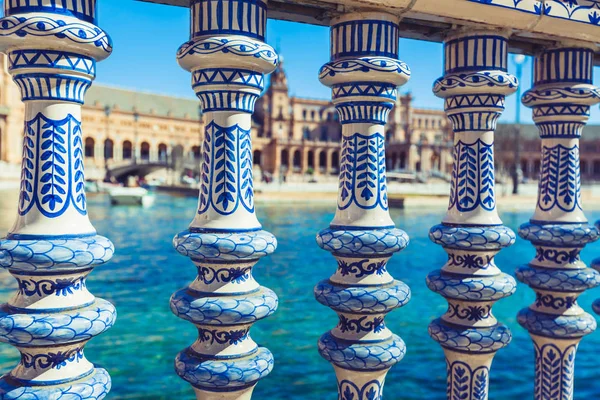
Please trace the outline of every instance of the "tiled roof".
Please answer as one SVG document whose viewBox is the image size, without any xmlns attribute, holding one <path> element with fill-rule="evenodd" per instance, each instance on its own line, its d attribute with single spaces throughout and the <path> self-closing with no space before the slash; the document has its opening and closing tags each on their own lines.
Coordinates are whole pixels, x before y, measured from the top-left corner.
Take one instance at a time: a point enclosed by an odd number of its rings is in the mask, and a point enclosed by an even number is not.
<svg viewBox="0 0 600 400">
<path fill-rule="evenodd" d="M 192 98 L 184 98 L 131 90 L 95 84 L 90 87 L 86 95 L 85 101 L 87 106 L 92 107 L 104 107 L 108 105 L 124 112 L 132 112 L 136 109 L 139 114 L 153 114 L 159 116 L 176 118 L 198 120 L 198 109 L 200 102 Z"/>
</svg>

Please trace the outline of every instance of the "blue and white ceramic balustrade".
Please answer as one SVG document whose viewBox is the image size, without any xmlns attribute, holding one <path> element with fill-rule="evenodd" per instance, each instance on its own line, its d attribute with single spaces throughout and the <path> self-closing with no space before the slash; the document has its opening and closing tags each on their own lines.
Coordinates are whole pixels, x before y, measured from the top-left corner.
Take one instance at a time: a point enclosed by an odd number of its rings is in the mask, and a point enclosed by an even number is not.
<svg viewBox="0 0 600 400">
<path fill-rule="evenodd" d="M 398 18 L 384 13 L 351 13 L 335 19 L 331 27 L 331 61 L 321 68 L 319 78 L 322 83 L 332 88 L 333 101 L 339 114 L 342 127 L 342 145 L 337 208 L 335 216 L 329 227 L 317 233 L 318 246 L 334 254 L 338 265 L 337 271 L 329 278 L 319 283 L 315 288 L 316 299 L 336 312 L 339 317 L 338 325 L 319 339 L 319 353 L 333 365 L 338 379 L 338 395 L 340 400 L 358 400 L 381 399 L 385 377 L 389 369 L 403 358 L 406 350 L 405 343 L 385 326 L 384 318 L 387 313 L 407 303 L 411 297 L 408 286 L 392 277 L 387 269 L 390 256 L 408 246 L 408 236 L 401 229 L 396 229 L 389 215 L 387 194 L 384 126 L 396 100 L 398 87 L 409 79 L 410 71 L 406 64 L 398 60 Z"/>
<path fill-rule="evenodd" d="M 541 166 L 536 209 L 530 221 L 519 228 L 519 235 L 532 243 L 537 253 L 529 264 L 519 267 L 516 272 L 518 279 L 532 288 L 536 294 L 536 302 L 519 312 L 518 321 L 531 334 L 535 351 L 535 400 L 569 400 L 573 398 L 574 361 L 579 340 L 596 328 L 596 321 L 577 304 L 577 298 L 583 291 L 600 285 L 600 273 L 587 267 L 580 258 L 580 252 L 585 245 L 598 239 L 599 231 L 589 224 L 583 212 L 580 193 L 579 139 L 590 114 L 590 106 L 600 102 L 600 91 L 592 85 L 594 50 L 577 45 L 545 50 L 535 58 L 533 87 L 523 95 L 523 103 L 533 109 L 533 119 L 538 128 L 541 139 Z"/>
<path fill-rule="evenodd" d="M 260 0 L 193 0 L 191 6 L 191 39 L 180 47 L 176 56 L 180 65 L 192 73 L 192 85 L 201 102 L 206 124 L 200 164 L 201 176 L 199 199 L 196 215 L 189 228 L 174 238 L 174 245 L 179 253 L 191 258 L 198 270 L 198 278 L 191 284 L 171 297 L 171 309 L 177 316 L 193 323 L 198 329 L 198 340 L 178 355 L 175 364 L 177 374 L 194 387 L 197 398 L 203 400 L 239 400 L 250 399 L 254 386 L 272 370 L 274 361 L 270 350 L 257 345 L 248 334 L 253 323 L 272 314 L 277 308 L 278 300 L 274 292 L 257 284 L 252 275 L 252 269 L 261 257 L 271 254 L 276 248 L 276 237 L 262 229 L 255 215 L 252 169 L 251 119 L 255 103 L 264 88 L 264 74 L 272 72 L 277 65 L 278 56 L 272 47 L 264 43 L 267 18 L 267 3 Z"/>
<path fill-rule="evenodd" d="M 497 121 L 504 109 L 505 97 L 516 90 L 518 83 L 516 78 L 507 72 L 507 35 L 499 31 L 459 31 L 450 36 L 444 41 L 445 74 L 434 83 L 434 93 L 445 100 L 445 111 L 453 126 L 454 138 L 454 158 L 448 210 L 441 224 L 431 228 L 429 236 L 434 243 L 441 245 L 448 254 L 448 260 L 442 269 L 430 273 L 427 278 L 427 287 L 446 298 L 449 307 L 442 317 L 433 321 L 429 327 L 429 335 L 443 347 L 447 365 L 447 399 L 488 399 L 488 383 L 491 364 L 496 351 L 506 346 L 511 341 L 511 333 L 506 326 L 498 322 L 492 313 L 492 306 L 496 301 L 514 293 L 516 281 L 497 267 L 493 259 L 501 249 L 515 242 L 515 234 L 503 225 L 497 213 L 494 168 L 494 133 Z"/>
<path fill-rule="evenodd" d="M 109 36 L 96 25 L 96 2 L 92 0 L 58 0 L 54 1 L 6 0 L 4 4 L 5 17 L 0 20 L 0 50 L 8 56 L 8 69 L 20 89 L 25 108 L 22 168 L 17 220 L 6 237 L 0 240 L 0 267 L 6 268 L 18 281 L 18 291 L 7 303 L 0 306 L 0 340 L 16 347 L 21 353 L 21 362 L 0 380 L 0 399 L 103 399 L 110 389 L 111 380 L 106 370 L 92 364 L 84 355 L 84 346 L 90 339 L 112 327 L 116 317 L 116 310 L 112 304 L 91 294 L 86 288 L 86 279 L 95 266 L 105 263 L 112 257 L 114 249 L 109 239 L 97 235 L 87 216 L 84 180 L 81 121 L 81 109 L 86 91 L 95 77 L 96 62 L 109 56 L 113 48 Z"/>
</svg>

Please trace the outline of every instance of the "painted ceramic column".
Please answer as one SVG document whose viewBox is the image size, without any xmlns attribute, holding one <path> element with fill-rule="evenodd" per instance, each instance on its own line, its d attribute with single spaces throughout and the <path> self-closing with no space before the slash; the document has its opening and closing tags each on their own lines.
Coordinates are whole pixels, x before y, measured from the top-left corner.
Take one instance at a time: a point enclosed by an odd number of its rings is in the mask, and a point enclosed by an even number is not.
<svg viewBox="0 0 600 400">
<path fill-rule="evenodd" d="M 93 295 L 86 289 L 86 278 L 94 267 L 109 260 L 113 253 L 113 245 L 108 239 L 97 235 L 88 218 L 84 188 L 81 110 L 85 94 L 95 76 L 96 62 L 110 55 L 112 48 L 110 38 L 96 25 L 94 0 L 35 1 L 12 0 L 4 2 L 5 17 L 0 20 L 0 50 L 8 55 L 9 70 L 20 89 L 25 106 L 22 170 L 17 220 L 5 239 L 0 240 L 0 266 L 9 270 L 18 282 L 18 290 L 8 302 L 0 307 L 0 340 L 16 347 L 21 353 L 21 362 L 0 380 L 0 399 L 103 399 L 110 389 L 110 378 L 106 370 L 93 365 L 84 355 L 84 346 L 90 339 L 112 327 L 117 313 L 112 304 Z"/>
<path fill-rule="evenodd" d="M 541 165 L 536 210 L 531 220 L 520 227 L 519 234 L 522 238 L 531 242 L 536 249 L 536 255 L 530 263 L 517 269 L 517 278 L 535 291 L 536 299 L 532 305 L 520 311 L 517 321 L 530 332 L 534 343 L 535 355 L 535 400 L 568 400 L 573 398 L 574 361 L 578 344 L 582 337 L 596 329 L 595 319 L 581 309 L 577 303 L 578 296 L 585 290 L 600 285 L 600 274 L 583 263 L 578 255 L 585 245 L 598 239 L 598 229 L 589 225 L 582 209 L 580 194 L 580 174 L 579 139 L 589 115 L 590 106 L 600 102 L 600 92 L 592 84 L 593 50 L 579 46 L 575 47 L 565 47 L 544 51 L 535 58 L 533 87 L 523 95 L 523 103 L 533 109 L 533 118 L 538 128 L 542 143 L 541 154 Z"/>
<path fill-rule="evenodd" d="M 497 121 L 504 109 L 505 96 L 514 92 L 518 84 L 516 78 L 507 72 L 507 38 L 503 32 L 493 31 L 459 32 L 448 37 L 444 42 L 445 62 L 445 75 L 435 82 L 433 91 L 436 95 L 445 99 L 445 111 L 452 124 L 454 133 L 454 159 L 448 211 L 441 224 L 430 228 L 430 240 L 444 247 L 449 259 L 442 269 L 430 273 L 427 278 L 427 287 L 446 298 L 449 307 L 442 317 L 433 321 L 429 327 L 429 335 L 443 347 L 447 365 L 447 399 L 470 399 L 484 400 L 488 398 L 488 383 L 491 364 L 496 351 L 506 346 L 511 341 L 511 334 L 507 327 L 496 320 L 492 313 L 492 306 L 498 300 L 515 292 L 516 283 L 512 277 L 502 272 L 495 264 L 494 257 L 503 248 L 513 244 L 515 234 L 501 223 L 496 208 L 494 164 L 494 132 Z"/>
<path fill-rule="evenodd" d="M 193 386 L 199 400 L 250 399 L 255 384 L 273 369 L 273 357 L 269 350 L 256 344 L 248 333 L 253 323 L 272 314 L 279 303 L 275 293 L 257 283 L 252 276 L 252 268 L 260 258 L 272 253 L 276 247 L 276 237 L 262 229 L 255 215 L 252 170 L 251 118 L 255 103 L 264 88 L 264 74 L 272 72 L 277 65 L 278 57 L 273 48 L 264 43 L 267 18 L 266 2 L 259 0 L 193 0 L 191 6 L 191 38 L 178 49 L 177 57 L 181 66 L 192 73 L 192 85 L 201 102 L 206 123 L 200 166 L 201 181 L 197 213 L 189 228 L 174 238 L 174 245 L 178 252 L 192 259 L 198 270 L 198 278 L 187 287 L 175 293 L 171 299 L 171 309 L 177 316 L 193 323 L 198 329 L 198 340 L 177 356 L 175 366 L 177 374 Z"/>
<path fill-rule="evenodd" d="M 385 137 L 384 126 L 397 98 L 397 87 L 409 80 L 410 72 L 406 64 L 398 60 L 398 19 L 394 16 L 382 13 L 353 13 L 334 19 L 331 28 L 331 61 L 322 67 L 319 76 L 322 83 L 332 88 L 333 101 L 338 112 L 342 126 L 342 145 L 340 161 L 339 189 L 336 214 L 329 227 L 316 236 L 320 247 L 332 253 L 337 260 L 338 270 L 329 278 L 319 283 L 315 288 L 316 299 L 336 312 L 339 317 L 338 325 L 319 339 L 319 353 L 333 365 L 338 379 L 338 395 L 340 400 L 358 400 L 381 399 L 385 376 L 390 368 L 402 359 L 406 349 L 403 340 L 385 327 L 384 318 L 387 313 L 407 303 L 410 298 L 410 289 L 405 284 L 394 279 L 387 271 L 387 264 L 392 254 L 406 248 L 409 239 L 402 230 L 396 229 L 389 215 L 386 182 Z"/>
</svg>

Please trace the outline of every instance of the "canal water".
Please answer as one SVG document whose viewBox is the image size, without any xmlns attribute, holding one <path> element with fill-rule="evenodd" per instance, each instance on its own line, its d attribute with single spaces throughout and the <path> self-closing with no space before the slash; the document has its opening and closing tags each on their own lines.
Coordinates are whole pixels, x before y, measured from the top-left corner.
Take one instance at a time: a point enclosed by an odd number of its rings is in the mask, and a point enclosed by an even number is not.
<svg viewBox="0 0 600 400">
<path fill-rule="evenodd" d="M 193 342 L 197 333 L 192 325 L 173 316 L 169 308 L 170 295 L 193 280 L 196 270 L 190 261 L 173 250 L 171 240 L 174 234 L 186 228 L 194 215 L 195 199 L 158 195 L 152 207 L 111 207 L 106 196 L 89 196 L 89 213 L 99 233 L 111 238 L 117 250 L 111 262 L 94 270 L 87 284 L 93 293 L 114 303 L 118 310 L 117 323 L 112 329 L 91 341 L 86 348 L 87 357 L 109 369 L 113 382 L 110 399 L 191 399 L 195 397 L 189 385 L 177 377 L 172 369 L 175 354 Z M 256 341 L 270 348 L 275 357 L 275 369 L 256 388 L 254 398 L 275 400 L 336 399 L 336 385 L 332 367 L 317 354 L 316 339 L 337 322 L 334 312 L 316 302 L 312 294 L 314 284 L 334 272 L 336 264 L 332 256 L 318 248 L 314 239 L 316 231 L 328 225 L 333 216 L 334 205 L 257 203 L 258 215 L 265 229 L 277 235 L 279 245 L 275 254 L 260 261 L 254 270 L 257 280 L 277 293 L 280 300 L 279 309 L 273 316 L 254 325 L 252 335 Z M 428 228 L 441 220 L 444 210 L 435 208 L 421 211 L 392 210 L 393 221 L 410 235 L 411 243 L 407 249 L 393 257 L 389 265 L 390 272 L 411 287 L 413 294 L 410 304 L 388 315 L 386 322 L 391 330 L 403 337 L 408 347 L 407 356 L 388 373 L 384 396 L 387 400 L 445 399 L 445 364 L 441 348 L 428 337 L 427 328 L 429 321 L 444 313 L 446 301 L 426 288 L 425 277 L 429 271 L 440 268 L 445 263 L 445 252 L 427 239 Z M 528 334 L 516 323 L 516 312 L 534 300 L 533 291 L 520 283 L 516 294 L 497 303 L 494 308 L 496 316 L 512 328 L 515 337 L 510 345 L 496 355 L 491 376 L 491 399 L 532 399 L 533 381 L 533 350 Z M 576 398 L 598 398 L 600 391 L 597 350 L 600 346 L 600 330 L 583 339 L 577 357 Z M 518 264 L 527 262 L 535 253 L 530 244 L 519 239 L 515 245 L 497 255 L 497 263 L 504 271 L 512 273 Z M 3 234 L 11 227 L 15 213 L 16 193 L 0 192 L 0 230 Z M 17 362 L 18 352 L 3 343 L 0 347 L 0 373 L 6 373 Z M 0 271 L 0 302 L 6 301 L 15 288 L 14 279 L 4 271 Z M 503 221 L 514 230 L 529 217 L 529 213 L 503 213 Z M 582 256 L 587 263 L 600 254 L 600 244 L 596 243 L 587 247 Z M 600 289 L 582 296 L 580 304 L 589 311 L 593 299 L 600 296 Z M 587 214 L 592 221 L 600 217 L 597 211 Z"/>
</svg>

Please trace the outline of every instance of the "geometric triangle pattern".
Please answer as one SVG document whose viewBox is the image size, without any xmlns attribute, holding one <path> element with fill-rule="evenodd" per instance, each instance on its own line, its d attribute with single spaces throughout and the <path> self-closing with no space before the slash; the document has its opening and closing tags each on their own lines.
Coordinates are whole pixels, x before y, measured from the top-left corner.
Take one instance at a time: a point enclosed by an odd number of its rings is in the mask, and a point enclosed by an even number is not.
<svg viewBox="0 0 600 400">
<path fill-rule="evenodd" d="M 91 58 L 69 52 L 50 50 L 14 50 L 9 53 L 9 69 L 12 70 L 26 68 L 51 68 L 82 72 L 95 77 L 96 62 Z"/>
<path fill-rule="evenodd" d="M 461 95 L 449 97 L 446 100 L 446 109 L 452 109 L 466 107 L 493 107 L 504 108 L 505 99 L 505 95 L 479 94 L 474 95 Z"/>
<path fill-rule="evenodd" d="M 194 87 L 215 84 L 233 84 L 254 87 L 262 90 L 264 86 L 264 78 L 263 74 L 248 70 L 229 68 L 211 68 L 207 69 L 202 69 L 194 71 L 192 81 Z"/>
<path fill-rule="evenodd" d="M 355 83 L 335 85 L 332 87 L 333 97 L 338 98 L 356 96 L 373 96 L 386 98 L 396 100 L 397 96 L 397 89 L 395 85 L 369 82 L 355 82 Z"/>
</svg>

